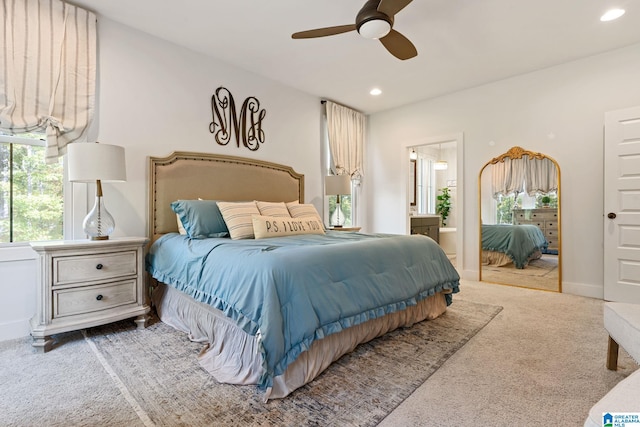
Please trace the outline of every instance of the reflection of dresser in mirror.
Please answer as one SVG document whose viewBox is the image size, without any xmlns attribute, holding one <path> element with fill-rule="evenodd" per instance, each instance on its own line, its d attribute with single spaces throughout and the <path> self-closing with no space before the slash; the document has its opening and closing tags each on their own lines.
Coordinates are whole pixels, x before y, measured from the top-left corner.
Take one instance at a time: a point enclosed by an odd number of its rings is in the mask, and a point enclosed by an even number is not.
<svg viewBox="0 0 640 427">
<path fill-rule="evenodd" d="M 558 248 L 558 225 L 557 221 L 558 217 L 558 213 L 556 208 L 539 208 L 535 209 L 513 209 L 513 221 L 515 225 L 528 224 L 536 225 L 542 230 L 549 245 L 548 244 L 547 252 L 557 254 Z"/>
<path fill-rule="evenodd" d="M 411 234 L 421 234 L 426 235 L 430 237 L 437 242 L 439 242 L 439 230 L 440 216 L 414 216 L 410 218 L 411 220 Z"/>
</svg>

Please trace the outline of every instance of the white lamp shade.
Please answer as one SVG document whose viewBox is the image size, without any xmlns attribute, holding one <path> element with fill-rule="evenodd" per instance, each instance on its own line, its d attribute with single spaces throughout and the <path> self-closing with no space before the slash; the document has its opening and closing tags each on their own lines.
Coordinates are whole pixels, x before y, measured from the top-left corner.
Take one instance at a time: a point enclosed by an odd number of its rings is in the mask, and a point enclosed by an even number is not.
<svg viewBox="0 0 640 427">
<path fill-rule="evenodd" d="M 351 179 L 349 175 L 334 175 L 330 176 L 325 176 L 325 195 L 342 195 L 351 193 Z"/>
<path fill-rule="evenodd" d="M 97 143 L 72 143 L 67 145 L 69 181 L 74 182 L 91 182 L 99 180 L 104 181 L 126 181 L 126 168 L 124 148 L 120 146 Z"/>
</svg>

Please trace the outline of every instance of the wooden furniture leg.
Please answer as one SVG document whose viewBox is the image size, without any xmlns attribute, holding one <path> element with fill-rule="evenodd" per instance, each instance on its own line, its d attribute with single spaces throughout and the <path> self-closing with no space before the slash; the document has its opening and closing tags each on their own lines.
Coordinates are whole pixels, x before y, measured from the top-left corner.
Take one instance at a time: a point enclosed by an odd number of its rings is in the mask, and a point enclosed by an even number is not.
<svg viewBox="0 0 640 427">
<path fill-rule="evenodd" d="M 607 369 L 612 370 L 617 370 L 618 353 L 619 347 L 618 343 L 609 335 L 608 347 L 607 360 L 606 365 Z"/>
</svg>

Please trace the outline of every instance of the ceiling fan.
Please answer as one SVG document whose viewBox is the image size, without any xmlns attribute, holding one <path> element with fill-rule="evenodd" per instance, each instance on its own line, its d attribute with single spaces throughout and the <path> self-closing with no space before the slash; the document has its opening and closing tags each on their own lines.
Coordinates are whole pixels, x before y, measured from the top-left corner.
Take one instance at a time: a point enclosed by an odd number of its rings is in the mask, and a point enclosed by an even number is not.
<svg viewBox="0 0 640 427">
<path fill-rule="evenodd" d="M 399 59 L 404 60 L 417 56 L 417 51 L 413 43 L 400 33 L 393 29 L 394 16 L 413 0 L 368 0 L 360 10 L 356 17 L 355 24 L 335 26 L 322 28 L 299 32 L 292 34 L 293 39 L 315 38 L 339 34 L 357 30 L 359 34 L 366 38 L 374 39 L 378 39 L 390 53 Z"/>
</svg>

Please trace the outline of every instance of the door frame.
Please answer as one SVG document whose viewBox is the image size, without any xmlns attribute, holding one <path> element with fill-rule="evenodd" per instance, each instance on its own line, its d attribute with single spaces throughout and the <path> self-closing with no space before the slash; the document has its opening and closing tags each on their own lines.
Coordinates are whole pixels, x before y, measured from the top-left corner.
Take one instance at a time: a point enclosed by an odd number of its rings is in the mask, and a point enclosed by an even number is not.
<svg viewBox="0 0 640 427">
<path fill-rule="evenodd" d="M 465 221 L 464 198 L 464 132 L 428 137 L 403 144 L 402 158 L 408 160 L 412 149 L 419 146 L 430 145 L 437 145 L 452 142 L 456 142 L 456 190 L 457 196 L 456 200 L 457 204 L 456 209 L 457 220 L 456 225 L 456 269 L 460 272 L 464 272 L 464 225 Z M 405 228 L 406 234 L 410 234 L 410 219 L 409 215 L 410 209 L 409 203 L 411 190 L 408 176 L 409 168 L 408 166 L 409 162 L 403 162 L 407 164 L 403 169 L 407 178 L 405 181 L 406 198 L 405 209 Z"/>
</svg>

